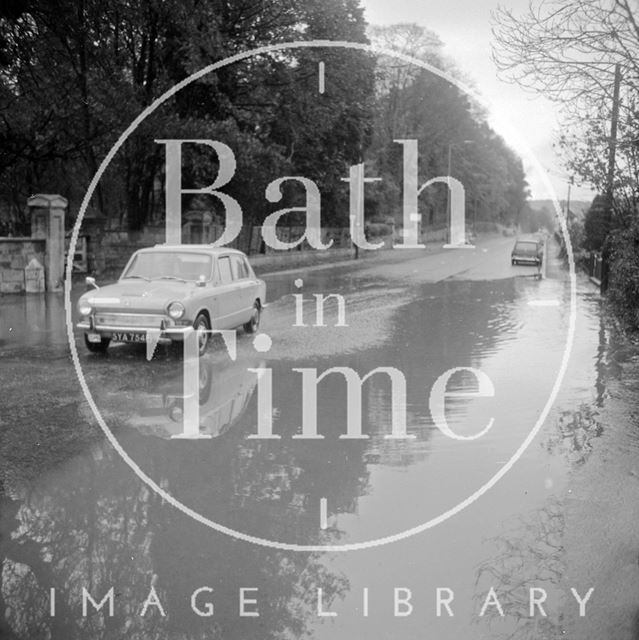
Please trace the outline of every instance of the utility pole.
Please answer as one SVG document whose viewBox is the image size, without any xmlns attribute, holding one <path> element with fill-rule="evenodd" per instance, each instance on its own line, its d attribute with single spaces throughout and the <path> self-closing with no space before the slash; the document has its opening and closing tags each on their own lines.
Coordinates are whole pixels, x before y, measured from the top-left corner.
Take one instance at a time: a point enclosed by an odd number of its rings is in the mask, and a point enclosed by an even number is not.
<svg viewBox="0 0 639 640">
<path fill-rule="evenodd" d="M 609 275 L 609 251 L 607 239 L 611 227 L 614 197 L 614 179 L 617 139 L 620 94 L 621 74 L 620 64 L 616 63 L 615 68 L 611 124 L 611 130 L 609 142 L 608 157 L 608 168 L 606 188 L 606 212 L 604 220 L 605 227 L 604 234 L 604 242 L 602 252 L 602 268 L 600 292 L 605 293 L 608 287 Z"/>
</svg>

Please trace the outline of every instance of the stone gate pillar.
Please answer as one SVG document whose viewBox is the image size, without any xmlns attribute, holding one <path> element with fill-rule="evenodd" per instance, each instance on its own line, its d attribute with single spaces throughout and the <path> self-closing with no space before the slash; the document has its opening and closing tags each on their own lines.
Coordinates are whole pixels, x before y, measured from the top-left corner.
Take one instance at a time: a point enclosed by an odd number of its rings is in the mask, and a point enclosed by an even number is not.
<svg viewBox="0 0 639 640">
<path fill-rule="evenodd" d="M 193 210 L 186 213 L 185 217 L 187 221 L 183 226 L 182 233 L 183 244 L 205 244 L 210 242 L 210 229 L 212 222 L 212 213 L 202 210 Z"/>
<path fill-rule="evenodd" d="M 46 290 L 51 292 L 62 291 L 64 279 L 65 233 L 65 216 L 68 204 L 67 199 L 57 194 L 35 194 L 26 201 L 31 217 L 31 234 L 33 238 L 46 239 L 45 262 L 45 276 Z"/>
</svg>

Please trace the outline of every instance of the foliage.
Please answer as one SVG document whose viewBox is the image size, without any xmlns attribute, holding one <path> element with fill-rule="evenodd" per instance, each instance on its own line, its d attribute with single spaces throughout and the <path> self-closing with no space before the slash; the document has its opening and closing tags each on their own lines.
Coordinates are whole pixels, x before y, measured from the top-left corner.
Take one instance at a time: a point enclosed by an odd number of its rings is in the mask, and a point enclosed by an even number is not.
<svg viewBox="0 0 639 640">
<path fill-rule="evenodd" d="M 582 222 L 576 219 L 572 219 L 567 223 L 567 228 L 574 254 L 576 260 L 579 261 L 584 257 L 582 250 L 584 242 L 584 226 Z"/>
<path fill-rule="evenodd" d="M 584 221 L 584 231 L 583 248 L 592 251 L 601 251 L 608 232 L 608 206 L 607 199 L 601 195 L 595 197 L 591 206 L 587 212 Z"/>
<path fill-rule="evenodd" d="M 610 246 L 610 259 L 611 263 L 609 280 L 608 297 L 613 307 L 621 319 L 631 328 L 639 328 L 639 222 L 636 216 L 627 228 L 615 230 L 608 239 Z"/>
<path fill-rule="evenodd" d="M 466 188 L 467 210 L 476 219 L 512 223 L 527 199 L 522 162 L 489 127 L 482 109 L 453 84 L 414 65 L 352 49 L 295 48 L 247 58 L 206 75 L 187 86 L 145 118 L 120 149 L 98 184 L 88 213 L 106 219 L 110 225 L 134 230 L 163 220 L 164 147 L 154 140 L 176 138 L 221 140 L 233 150 L 237 164 L 235 174 L 223 191 L 240 202 L 246 224 L 260 224 L 272 210 L 301 204 L 305 192 L 292 180 L 284 184 L 282 202 L 271 205 L 264 199 L 267 184 L 286 175 L 312 178 L 321 192 L 323 225 L 347 225 L 348 188 L 343 181 L 352 165 L 366 162 L 368 175 L 382 177 L 382 184 L 366 188 L 366 216 L 396 219 L 402 200 L 402 148 L 395 139 L 418 138 L 420 180 L 447 175 L 449 157 L 452 176 L 458 178 Z M 89 182 L 121 131 L 162 94 L 198 70 L 234 54 L 272 43 L 316 39 L 368 42 L 360 0 L 246 0 L 240 4 L 223 0 L 150 0 L 142 4 L 126 0 L 33 0 L 23 4 L 7 3 L 0 15 L 0 205 L 9 201 L 18 213 L 32 192 L 60 192 L 70 200 L 70 212 L 76 212 Z M 420 26 L 402 24 L 370 30 L 375 43 L 410 54 L 452 74 L 457 74 L 438 37 Z M 196 188 L 211 184 L 219 171 L 217 155 L 201 145 L 184 145 L 183 187 Z M 447 186 L 438 183 L 420 196 L 420 209 L 428 225 L 445 225 Z M 216 197 L 184 195 L 182 209 L 208 207 L 221 219 L 223 210 Z M 318 62 L 325 62 L 326 86 L 323 95 L 318 94 Z"/>
<path fill-rule="evenodd" d="M 544 228 L 551 231 L 556 227 L 555 214 L 546 205 L 542 205 L 541 208 L 535 208 L 527 203 L 522 210 L 519 222 L 521 230 L 526 233 L 534 233 Z"/>
<path fill-rule="evenodd" d="M 250 0 L 235 4 L 220 0 L 171 0 L 136 3 L 126 0 L 42 0 L 4 14 L 2 21 L 0 96 L 0 174 L 17 209 L 23 207 L 25 197 L 34 191 L 60 190 L 69 196 L 74 210 L 99 163 L 124 127 L 157 97 L 195 71 L 235 53 L 282 41 L 322 38 L 365 41 L 363 12 L 355 0 L 305 1 Z M 167 107 L 158 110 L 124 145 L 98 189 L 92 207 L 98 215 L 127 221 L 132 229 L 152 220 L 161 196 L 156 187 L 163 168 L 162 148 L 153 139 L 182 136 L 211 138 L 211 131 L 224 122 L 230 134 L 226 144 L 241 143 L 242 165 L 247 176 L 264 174 L 264 167 L 289 167 L 296 175 L 309 167 L 331 166 L 321 185 L 334 191 L 348 164 L 358 157 L 367 131 L 368 98 L 373 89 L 364 71 L 371 65 L 366 55 L 354 52 L 333 68 L 330 102 L 308 101 L 304 85 L 316 81 L 317 53 L 282 53 L 228 66 L 181 91 Z M 263 181 L 246 179 L 236 186 L 251 206 L 263 192 Z M 267 214 L 248 206 L 253 217 Z M 312 149 L 313 158 L 304 157 L 303 148 Z"/>
<path fill-rule="evenodd" d="M 639 13 L 636 3 L 629 0 L 532 0 L 527 11 L 520 15 L 502 7 L 495 13 L 495 41 L 494 58 L 502 74 L 510 80 L 535 91 L 560 104 L 563 124 L 558 146 L 569 172 L 576 177 L 579 184 L 587 183 L 602 194 L 609 191 L 608 154 L 611 138 L 611 122 L 615 65 L 619 65 L 621 76 L 616 156 L 612 187 L 615 198 L 614 209 L 618 212 L 633 208 L 639 201 L 638 183 L 639 169 L 636 141 L 639 137 L 637 94 L 639 87 Z"/>
<path fill-rule="evenodd" d="M 620 119 L 618 125 L 617 142 L 615 146 L 615 165 L 611 184 L 609 184 L 608 159 L 610 142 L 609 127 L 606 116 L 602 115 L 596 119 L 587 121 L 577 129 L 564 132 L 560 137 L 558 147 L 564 159 L 565 165 L 571 175 L 578 176 L 579 182 L 588 184 L 595 190 L 602 194 L 612 188 L 613 196 L 611 214 L 611 218 L 619 218 L 639 204 L 639 147 L 636 139 L 639 135 L 636 124 L 639 117 L 639 111 L 633 110 Z M 614 219 L 610 221 L 616 225 L 619 221 Z M 626 103 L 632 98 L 627 95 Z"/>
<path fill-rule="evenodd" d="M 463 183 L 466 193 L 467 213 L 475 220 L 492 220 L 504 223 L 514 223 L 524 205 L 527 195 L 527 186 L 521 161 L 488 125 L 481 107 L 455 85 L 433 73 L 392 57 L 383 56 L 378 60 L 377 96 L 373 139 L 366 158 L 373 168 L 370 174 L 382 177 L 382 183 L 376 190 L 379 209 L 399 216 L 401 200 L 398 196 L 402 187 L 402 146 L 395 141 L 399 139 L 418 139 L 420 181 L 448 174 L 448 162 L 450 158 L 450 175 Z M 420 59 L 454 77 L 459 75 L 443 52 L 443 46 L 437 35 L 422 27 L 411 24 L 398 24 L 387 27 L 375 27 L 370 30 L 372 44 Z M 431 187 L 420 195 L 419 204 L 423 222 L 431 226 L 446 226 L 447 188 L 441 184 Z"/>
<path fill-rule="evenodd" d="M 493 55 L 501 72 L 522 86 L 532 89 L 561 104 L 565 128 L 558 142 L 566 167 L 579 183 L 586 183 L 606 196 L 596 199 L 586 217 L 581 240 L 574 246 L 592 250 L 603 249 L 604 263 L 609 253 L 612 263 L 603 271 L 610 274 L 609 290 L 611 302 L 623 317 L 635 323 L 639 282 L 637 263 L 637 207 L 639 203 L 639 131 L 637 127 L 639 112 L 639 5 L 631 0 L 533 0 L 524 14 L 516 15 L 510 9 L 500 8 L 495 15 L 496 46 Z M 612 121 L 616 71 L 620 73 L 617 132 L 613 137 Z M 610 150 L 615 152 L 615 166 L 609 166 Z"/>
<path fill-rule="evenodd" d="M 632 85 L 639 73 L 639 37 L 637 4 L 631 0 L 532 0 L 524 13 L 517 15 L 512 9 L 502 6 L 494 14 L 494 33 L 496 43 L 493 56 L 501 73 L 521 85 L 562 104 L 574 123 L 582 120 L 585 114 L 594 115 L 598 109 L 610 109 L 615 62 L 621 63 L 628 88 L 635 89 Z"/>
</svg>

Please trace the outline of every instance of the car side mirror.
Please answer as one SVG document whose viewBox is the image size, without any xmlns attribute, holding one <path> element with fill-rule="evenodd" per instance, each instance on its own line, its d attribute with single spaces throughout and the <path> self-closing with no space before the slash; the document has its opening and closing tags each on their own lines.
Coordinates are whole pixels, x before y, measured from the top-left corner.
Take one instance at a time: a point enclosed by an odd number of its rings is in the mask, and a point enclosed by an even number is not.
<svg viewBox="0 0 639 640">
<path fill-rule="evenodd" d="M 85 278 L 85 282 L 87 286 L 88 287 L 92 287 L 96 289 L 99 289 L 99 287 L 96 283 L 96 281 L 94 277 L 88 276 Z"/>
<path fill-rule="evenodd" d="M 204 275 L 200 275 L 196 283 L 198 287 L 204 287 L 206 284 L 206 278 Z"/>
</svg>

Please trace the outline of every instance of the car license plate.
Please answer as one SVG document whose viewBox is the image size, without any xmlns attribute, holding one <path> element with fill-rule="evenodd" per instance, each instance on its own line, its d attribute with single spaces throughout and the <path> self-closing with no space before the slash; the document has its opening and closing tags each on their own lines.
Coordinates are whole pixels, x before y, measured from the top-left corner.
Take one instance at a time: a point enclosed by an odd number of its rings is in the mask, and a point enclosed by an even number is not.
<svg viewBox="0 0 639 640">
<path fill-rule="evenodd" d="M 112 339 L 117 342 L 146 342 L 146 333 L 128 332 L 118 332 L 112 334 Z"/>
<path fill-rule="evenodd" d="M 99 343 L 101 342 L 101 338 L 100 334 L 94 333 L 88 333 L 87 336 L 88 342 L 93 343 Z"/>
</svg>

